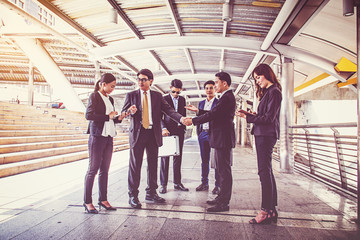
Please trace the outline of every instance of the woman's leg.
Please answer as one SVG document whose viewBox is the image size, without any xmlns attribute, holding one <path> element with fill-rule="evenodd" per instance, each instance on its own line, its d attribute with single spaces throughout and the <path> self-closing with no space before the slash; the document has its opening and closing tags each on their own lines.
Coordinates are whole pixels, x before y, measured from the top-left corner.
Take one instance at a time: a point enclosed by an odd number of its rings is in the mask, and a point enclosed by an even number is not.
<svg viewBox="0 0 360 240">
<path fill-rule="evenodd" d="M 96 175 L 98 170 L 99 170 L 102 156 L 102 150 L 98 147 L 100 147 L 99 144 L 101 141 L 100 137 L 92 136 L 90 134 L 89 139 L 88 145 L 89 153 L 89 165 L 88 170 L 85 177 L 85 185 L 84 198 L 84 202 L 87 204 L 92 203 L 92 190 L 94 182 L 94 179 Z"/>
<path fill-rule="evenodd" d="M 102 150 L 103 148 L 102 156 L 102 160 L 100 166 L 99 176 L 98 180 L 99 184 L 99 202 L 103 201 L 107 201 L 107 197 L 108 179 L 108 174 L 112 156 L 113 150 L 113 138 L 111 137 L 104 137 L 103 145 Z"/>
<path fill-rule="evenodd" d="M 266 211 L 273 210 L 277 200 L 276 189 L 276 185 L 272 170 L 272 166 L 271 164 L 273 148 L 276 142 L 276 138 L 272 137 L 264 136 L 255 136 L 255 141 L 257 154 L 258 168 L 258 172 L 260 179 L 261 183 L 262 195 L 262 202 L 261 207 Z"/>
</svg>

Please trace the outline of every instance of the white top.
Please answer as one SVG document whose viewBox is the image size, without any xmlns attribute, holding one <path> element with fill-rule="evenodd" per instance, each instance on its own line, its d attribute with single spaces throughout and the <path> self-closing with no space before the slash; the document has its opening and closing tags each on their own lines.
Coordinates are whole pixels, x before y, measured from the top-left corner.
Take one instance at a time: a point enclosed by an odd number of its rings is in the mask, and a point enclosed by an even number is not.
<svg viewBox="0 0 360 240">
<path fill-rule="evenodd" d="M 151 99 L 150 90 L 148 90 L 146 91 L 147 95 L 148 104 L 149 120 L 149 125 L 151 126 L 153 125 L 152 114 L 151 103 Z M 143 90 L 139 90 L 141 91 L 141 106 L 143 106 L 143 101 L 145 94 L 144 96 L 144 92 Z"/>
<path fill-rule="evenodd" d="M 211 107 L 214 101 L 215 97 L 213 97 L 209 102 L 207 98 L 205 100 L 204 110 L 210 111 L 211 109 Z M 203 124 L 203 128 L 204 130 L 208 130 L 209 128 L 209 122 L 207 122 Z"/>
<path fill-rule="evenodd" d="M 109 136 L 114 137 L 116 136 L 115 124 L 113 120 L 111 119 L 108 120 L 110 121 L 105 121 L 102 133 L 102 136 L 107 137 Z M 98 91 L 104 102 L 106 108 L 105 113 L 107 115 L 111 114 L 109 113 L 113 111 L 114 111 L 114 107 L 110 101 L 109 98 L 109 96 L 105 96 L 99 91 Z"/>
</svg>

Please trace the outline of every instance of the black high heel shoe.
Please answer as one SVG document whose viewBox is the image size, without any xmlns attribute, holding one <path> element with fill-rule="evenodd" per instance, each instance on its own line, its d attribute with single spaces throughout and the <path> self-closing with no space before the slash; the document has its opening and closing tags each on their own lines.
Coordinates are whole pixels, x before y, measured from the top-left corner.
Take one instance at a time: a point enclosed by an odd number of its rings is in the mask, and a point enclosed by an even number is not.
<svg viewBox="0 0 360 240">
<path fill-rule="evenodd" d="M 272 218 L 270 214 L 270 210 L 269 212 L 266 212 L 266 218 L 265 218 L 262 220 L 258 222 L 257 222 L 255 218 L 252 219 L 248 222 L 251 224 L 271 224 L 272 220 Z"/>
<path fill-rule="evenodd" d="M 84 202 L 83 205 L 85 207 L 85 211 L 87 211 L 87 213 L 92 214 L 98 214 L 98 210 L 97 212 L 96 208 L 91 210 L 89 209 L 88 208 L 86 204 Z"/>
<path fill-rule="evenodd" d="M 111 206 L 108 207 L 103 204 L 102 202 L 98 202 L 99 208 L 100 211 L 102 206 L 103 207 L 107 210 L 114 211 L 118 210 L 117 209 Z"/>
<path fill-rule="evenodd" d="M 278 217 L 278 213 L 276 209 L 269 211 L 271 212 L 271 216 L 272 222 L 277 223 Z"/>
</svg>

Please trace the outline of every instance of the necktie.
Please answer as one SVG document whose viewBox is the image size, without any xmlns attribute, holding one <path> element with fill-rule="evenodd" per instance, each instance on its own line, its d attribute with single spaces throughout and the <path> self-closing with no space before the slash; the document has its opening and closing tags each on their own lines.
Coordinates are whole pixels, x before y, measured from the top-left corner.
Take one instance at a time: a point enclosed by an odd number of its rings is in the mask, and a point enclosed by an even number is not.
<svg viewBox="0 0 360 240">
<path fill-rule="evenodd" d="M 144 93 L 143 106 L 142 123 L 142 124 L 145 129 L 148 129 L 149 127 L 149 114 L 148 105 L 147 94 L 145 91 Z"/>
</svg>

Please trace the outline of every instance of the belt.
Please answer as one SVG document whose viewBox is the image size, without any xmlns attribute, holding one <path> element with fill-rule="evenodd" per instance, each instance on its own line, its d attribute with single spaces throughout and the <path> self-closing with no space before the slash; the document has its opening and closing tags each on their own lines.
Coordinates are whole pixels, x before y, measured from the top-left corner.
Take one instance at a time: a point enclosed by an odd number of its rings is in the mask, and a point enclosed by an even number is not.
<svg viewBox="0 0 360 240">
<path fill-rule="evenodd" d="M 202 129 L 202 132 L 209 132 L 209 129 Z"/>
</svg>

